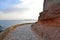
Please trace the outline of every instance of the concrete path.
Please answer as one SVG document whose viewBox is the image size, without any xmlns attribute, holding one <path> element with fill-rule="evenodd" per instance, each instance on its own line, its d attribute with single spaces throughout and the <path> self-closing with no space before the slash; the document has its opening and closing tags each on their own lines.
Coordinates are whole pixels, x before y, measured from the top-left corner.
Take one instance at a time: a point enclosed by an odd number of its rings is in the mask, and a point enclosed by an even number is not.
<svg viewBox="0 0 60 40">
<path fill-rule="evenodd" d="M 8 33 L 4 39 L 2 40 L 42 40 L 40 37 L 31 30 L 31 24 L 27 24 L 29 25 L 24 25 L 16 27 L 15 29 Z"/>
</svg>

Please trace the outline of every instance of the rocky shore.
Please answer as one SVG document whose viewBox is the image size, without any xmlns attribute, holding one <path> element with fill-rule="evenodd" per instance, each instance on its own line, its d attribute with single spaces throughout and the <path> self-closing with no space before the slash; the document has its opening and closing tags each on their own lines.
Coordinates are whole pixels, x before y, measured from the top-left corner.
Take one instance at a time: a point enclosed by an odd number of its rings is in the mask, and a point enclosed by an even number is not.
<svg viewBox="0 0 60 40">
<path fill-rule="evenodd" d="M 26 23 L 24 24 L 19 24 L 9 28 L 3 32 L 0 38 L 0 40 L 44 40 L 41 38 L 36 34 L 35 34 L 34 30 L 33 32 L 31 28 L 32 23 Z"/>
<path fill-rule="evenodd" d="M 29 24 L 33 24 L 31 23 L 26 23 L 22 24 L 17 24 L 8 28 L 0 33 L 0 40 L 3 40 L 8 33 L 16 28 L 16 27 Z"/>
</svg>

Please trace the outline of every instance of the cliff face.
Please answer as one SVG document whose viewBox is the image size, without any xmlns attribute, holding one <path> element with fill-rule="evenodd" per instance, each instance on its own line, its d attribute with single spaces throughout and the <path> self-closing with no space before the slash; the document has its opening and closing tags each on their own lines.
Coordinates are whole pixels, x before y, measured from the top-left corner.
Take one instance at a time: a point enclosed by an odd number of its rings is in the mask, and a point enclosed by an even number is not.
<svg viewBox="0 0 60 40">
<path fill-rule="evenodd" d="M 59 4 L 60 4 L 60 0 L 44 0 L 44 7 L 43 5 L 44 8 L 43 9 L 45 10 L 54 5 Z"/>
<path fill-rule="evenodd" d="M 40 16 L 38 17 L 38 20 L 37 23 L 34 24 L 32 25 L 32 29 L 34 32 L 37 33 L 39 36 L 42 37 L 44 40 L 60 40 L 60 3 L 59 2 L 60 2 L 60 0 L 45 0 L 44 2 L 47 2 L 44 4 L 44 9 L 43 12 L 40 13 Z M 49 7 L 48 7 L 48 4 L 49 4 Z M 47 4 L 47 3 L 49 3 Z M 51 3 L 52 3 L 52 4 Z M 54 3 L 55 3 L 55 4 Z M 51 5 L 50 4 L 51 4 Z M 54 4 L 54 5 L 53 5 Z"/>
</svg>

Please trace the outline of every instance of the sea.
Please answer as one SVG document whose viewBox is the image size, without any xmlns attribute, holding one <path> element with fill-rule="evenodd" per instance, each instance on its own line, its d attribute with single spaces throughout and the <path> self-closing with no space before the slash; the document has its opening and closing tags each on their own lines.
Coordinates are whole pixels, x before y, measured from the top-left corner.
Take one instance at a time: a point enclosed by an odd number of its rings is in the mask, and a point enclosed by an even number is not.
<svg viewBox="0 0 60 40">
<path fill-rule="evenodd" d="M 37 21 L 35 20 L 0 20 L 0 26 L 2 26 L 3 30 L 7 29 L 7 28 L 18 24 L 29 23 L 33 23 Z"/>
</svg>

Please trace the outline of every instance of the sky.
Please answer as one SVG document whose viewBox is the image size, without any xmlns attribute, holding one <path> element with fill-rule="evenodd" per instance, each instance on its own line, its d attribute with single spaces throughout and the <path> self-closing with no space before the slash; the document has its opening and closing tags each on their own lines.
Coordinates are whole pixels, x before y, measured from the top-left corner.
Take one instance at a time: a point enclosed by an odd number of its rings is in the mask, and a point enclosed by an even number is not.
<svg viewBox="0 0 60 40">
<path fill-rule="evenodd" d="M 43 0 L 0 0 L 0 20 L 19 20 L 28 19 L 37 20 L 40 12 L 43 11 Z"/>
</svg>

